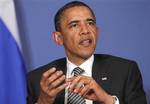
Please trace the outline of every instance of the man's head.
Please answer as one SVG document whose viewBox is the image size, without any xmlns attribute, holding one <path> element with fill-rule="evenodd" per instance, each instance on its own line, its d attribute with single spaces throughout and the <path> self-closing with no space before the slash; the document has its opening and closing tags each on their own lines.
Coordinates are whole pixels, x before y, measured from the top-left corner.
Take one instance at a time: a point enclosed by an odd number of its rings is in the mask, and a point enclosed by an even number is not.
<svg viewBox="0 0 150 104">
<path fill-rule="evenodd" d="M 92 14 L 96 22 L 96 18 L 94 13 L 90 7 L 86 4 L 82 2 L 78 1 L 73 1 L 68 3 L 58 10 L 54 18 L 55 29 L 56 31 L 60 31 L 61 27 L 60 29 L 60 22 L 64 12 L 66 11 L 64 10 L 66 10 L 73 7 L 80 6 L 84 6 L 88 8 Z"/>
<path fill-rule="evenodd" d="M 80 64 L 85 60 L 91 56 L 94 52 L 96 45 L 98 33 L 98 30 L 96 26 L 96 19 L 94 14 L 91 8 L 82 2 L 76 1 L 75 2 L 71 2 L 60 8 L 55 17 L 55 22 L 56 32 L 53 33 L 54 40 L 55 40 L 57 44 L 62 45 L 64 46 L 66 54 L 70 61 L 71 61 L 76 64 Z"/>
</svg>

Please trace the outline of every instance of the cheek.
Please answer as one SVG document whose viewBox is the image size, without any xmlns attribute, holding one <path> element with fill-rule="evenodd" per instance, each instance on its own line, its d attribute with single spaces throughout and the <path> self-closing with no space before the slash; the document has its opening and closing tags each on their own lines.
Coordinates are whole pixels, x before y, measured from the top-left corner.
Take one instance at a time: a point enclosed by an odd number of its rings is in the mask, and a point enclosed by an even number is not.
<svg viewBox="0 0 150 104">
<path fill-rule="evenodd" d="M 77 30 L 73 30 L 68 32 L 67 33 L 64 37 L 64 41 L 66 41 L 70 43 L 76 42 L 77 41 L 79 37 L 78 36 L 79 32 Z"/>
<path fill-rule="evenodd" d="M 93 36 L 94 41 L 97 41 L 98 36 L 98 32 L 94 29 L 90 32 L 92 33 L 92 38 Z"/>
<path fill-rule="evenodd" d="M 64 37 L 64 45 L 69 46 L 70 46 L 74 45 L 75 41 L 74 39 L 76 38 L 72 36 L 67 36 L 69 37 Z"/>
</svg>

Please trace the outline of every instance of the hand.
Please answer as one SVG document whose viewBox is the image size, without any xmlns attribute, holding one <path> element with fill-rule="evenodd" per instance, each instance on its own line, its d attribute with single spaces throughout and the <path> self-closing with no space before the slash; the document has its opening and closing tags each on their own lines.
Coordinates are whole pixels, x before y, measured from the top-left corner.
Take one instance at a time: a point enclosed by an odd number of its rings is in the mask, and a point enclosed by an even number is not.
<svg viewBox="0 0 150 104">
<path fill-rule="evenodd" d="M 85 98 L 90 100 L 97 101 L 104 104 L 113 104 L 114 98 L 105 92 L 101 87 L 102 86 L 99 86 L 93 78 L 85 76 L 76 76 L 78 77 L 73 77 L 66 80 L 68 84 L 68 82 L 70 83 L 69 87 L 69 91 L 71 91 L 75 93 L 77 93 L 84 97 Z"/>
<path fill-rule="evenodd" d="M 67 88 L 67 84 L 65 82 L 65 74 L 64 76 L 62 71 L 56 71 L 56 68 L 52 68 L 50 69 L 43 74 L 41 79 L 40 84 L 41 89 L 39 98 L 37 103 L 40 104 L 53 104 L 53 103 L 55 99 L 57 94 L 64 89 L 65 89 L 66 86 Z"/>
</svg>

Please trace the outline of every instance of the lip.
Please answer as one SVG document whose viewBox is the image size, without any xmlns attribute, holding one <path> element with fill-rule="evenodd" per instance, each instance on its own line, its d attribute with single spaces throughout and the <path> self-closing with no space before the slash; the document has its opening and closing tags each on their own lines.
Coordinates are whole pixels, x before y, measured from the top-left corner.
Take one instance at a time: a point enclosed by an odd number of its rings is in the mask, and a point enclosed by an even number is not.
<svg viewBox="0 0 150 104">
<path fill-rule="evenodd" d="M 85 47 L 87 47 L 91 45 L 92 43 L 92 39 L 91 39 L 87 38 L 89 39 L 84 39 L 80 40 L 79 44 Z"/>
</svg>

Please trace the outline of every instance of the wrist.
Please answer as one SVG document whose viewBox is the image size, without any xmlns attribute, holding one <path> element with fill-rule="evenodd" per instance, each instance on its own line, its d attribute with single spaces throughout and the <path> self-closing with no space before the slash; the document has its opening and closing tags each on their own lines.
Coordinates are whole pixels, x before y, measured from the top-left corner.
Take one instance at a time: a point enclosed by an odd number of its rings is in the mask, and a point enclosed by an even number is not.
<svg viewBox="0 0 150 104">
<path fill-rule="evenodd" d="M 53 104 L 53 100 L 51 100 L 45 97 L 41 96 L 38 98 L 37 104 Z"/>
<path fill-rule="evenodd" d="M 104 104 L 116 104 L 117 100 L 117 97 L 115 96 L 107 95 L 109 96 L 107 100 L 106 99 Z"/>
<path fill-rule="evenodd" d="M 116 102 L 115 98 L 113 97 L 115 96 L 107 95 L 106 94 L 105 100 L 104 98 L 103 104 L 115 104 Z"/>
<path fill-rule="evenodd" d="M 39 98 L 36 104 L 47 104 L 49 103 L 45 100 L 41 98 Z"/>
<path fill-rule="evenodd" d="M 112 96 L 113 98 L 113 104 L 116 104 L 117 100 L 117 97 L 116 96 Z"/>
</svg>

